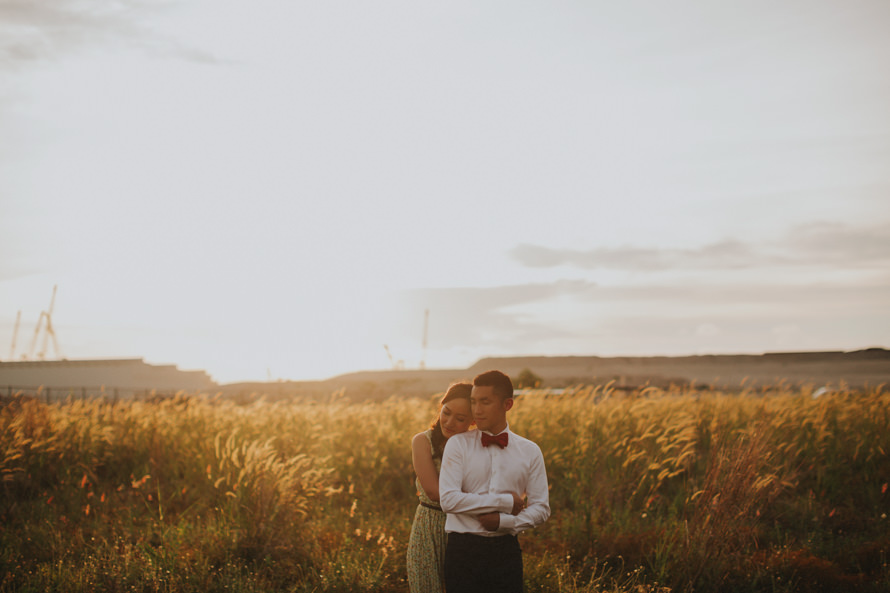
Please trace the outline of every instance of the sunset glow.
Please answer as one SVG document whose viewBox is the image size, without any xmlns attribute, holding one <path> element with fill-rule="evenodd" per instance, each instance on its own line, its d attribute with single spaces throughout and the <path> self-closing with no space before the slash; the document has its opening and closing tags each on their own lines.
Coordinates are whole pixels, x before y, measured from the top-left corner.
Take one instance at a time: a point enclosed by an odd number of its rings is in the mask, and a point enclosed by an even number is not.
<svg viewBox="0 0 890 593">
<path fill-rule="evenodd" d="M 430 6 L 402 2 L 258 4 L 234 1 L 173 3 L 108 12 L 97 2 L 57 2 L 50 8 L 0 9 L 0 357 L 6 360 L 18 311 L 22 312 L 15 359 L 27 351 L 38 318 L 58 285 L 52 324 L 67 358 L 132 357 L 206 370 L 218 381 L 321 378 L 360 369 L 468 366 L 482 356 L 520 354 L 644 355 L 854 349 L 890 345 L 890 40 L 887 2 L 746 3 L 731 9 L 689 1 L 682 10 L 665 4 L 461 2 Z M 422 347 L 426 309 L 430 310 L 427 349 Z"/>
</svg>

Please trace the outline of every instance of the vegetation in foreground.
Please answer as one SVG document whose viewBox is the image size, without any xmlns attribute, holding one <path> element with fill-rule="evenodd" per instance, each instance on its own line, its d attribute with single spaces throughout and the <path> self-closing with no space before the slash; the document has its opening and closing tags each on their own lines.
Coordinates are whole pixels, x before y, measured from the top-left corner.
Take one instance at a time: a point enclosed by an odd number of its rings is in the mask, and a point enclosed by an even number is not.
<svg viewBox="0 0 890 593">
<path fill-rule="evenodd" d="M 435 399 L 353 403 L 335 394 L 326 401 L 235 402 L 201 395 L 128 402 L 70 400 L 50 405 L 28 398 L 6 399 L 0 405 L 0 591 L 202 591 L 407 591 L 404 557 L 416 501 L 408 441 L 434 417 Z M 890 459 L 890 395 L 880 388 L 859 392 L 840 391 L 813 398 L 810 389 L 781 386 L 738 394 L 649 388 L 621 396 L 608 385 L 574 388 L 558 395 L 539 389 L 518 397 L 510 427 L 540 443 L 547 461 L 553 514 L 548 524 L 522 537 L 528 591 L 696 592 L 890 591 Z"/>
</svg>

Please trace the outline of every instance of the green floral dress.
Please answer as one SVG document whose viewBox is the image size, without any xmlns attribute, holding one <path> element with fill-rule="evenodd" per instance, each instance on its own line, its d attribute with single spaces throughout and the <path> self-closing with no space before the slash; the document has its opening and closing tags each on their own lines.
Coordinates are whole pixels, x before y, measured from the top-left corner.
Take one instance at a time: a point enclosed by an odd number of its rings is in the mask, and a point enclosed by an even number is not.
<svg viewBox="0 0 890 593">
<path fill-rule="evenodd" d="M 444 589 L 444 561 L 446 542 L 445 524 L 446 516 L 437 502 L 433 501 L 425 494 L 418 478 L 415 483 L 420 502 L 416 510 L 410 536 L 407 554 L 407 568 L 410 593 L 442 593 Z M 441 465 L 441 460 L 434 458 L 434 464 L 438 475 Z M 432 448 L 431 429 L 424 433 Z"/>
</svg>

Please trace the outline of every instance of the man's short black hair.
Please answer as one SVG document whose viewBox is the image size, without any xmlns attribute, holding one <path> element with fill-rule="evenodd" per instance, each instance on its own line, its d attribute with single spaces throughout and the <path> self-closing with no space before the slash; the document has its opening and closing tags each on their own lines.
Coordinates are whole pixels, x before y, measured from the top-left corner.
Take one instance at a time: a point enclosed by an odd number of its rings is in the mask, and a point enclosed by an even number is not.
<svg viewBox="0 0 890 593">
<path fill-rule="evenodd" d="M 489 386 L 493 388 L 493 392 L 502 399 L 507 399 L 513 397 L 514 390 L 512 382 L 509 376 L 498 370 L 490 370 L 476 376 L 473 381 L 474 386 L 482 387 Z"/>
</svg>

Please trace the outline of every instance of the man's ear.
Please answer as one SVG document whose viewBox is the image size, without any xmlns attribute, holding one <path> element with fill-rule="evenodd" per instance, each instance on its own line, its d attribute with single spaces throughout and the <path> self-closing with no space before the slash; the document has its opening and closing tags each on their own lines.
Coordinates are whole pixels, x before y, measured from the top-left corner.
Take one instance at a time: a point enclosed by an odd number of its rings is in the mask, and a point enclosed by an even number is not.
<svg viewBox="0 0 890 593">
<path fill-rule="evenodd" d="M 504 407 L 505 411 L 509 411 L 513 406 L 514 402 L 514 398 L 506 398 L 504 401 Z"/>
</svg>

